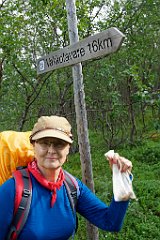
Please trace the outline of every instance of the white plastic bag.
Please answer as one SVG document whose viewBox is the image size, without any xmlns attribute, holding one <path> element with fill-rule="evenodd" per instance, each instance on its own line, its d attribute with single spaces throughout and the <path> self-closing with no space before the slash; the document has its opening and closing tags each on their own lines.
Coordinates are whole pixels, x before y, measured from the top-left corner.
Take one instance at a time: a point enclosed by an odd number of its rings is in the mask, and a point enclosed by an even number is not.
<svg viewBox="0 0 160 240">
<path fill-rule="evenodd" d="M 112 167 L 112 172 L 113 189 L 114 197 L 115 201 L 125 201 L 131 199 L 136 199 L 135 193 L 134 192 L 132 186 L 133 175 L 129 172 L 121 172 L 118 168 L 117 164 L 113 164 Z M 105 154 L 106 159 L 107 158 L 110 157 L 114 157 L 114 150 L 111 150 Z"/>
</svg>

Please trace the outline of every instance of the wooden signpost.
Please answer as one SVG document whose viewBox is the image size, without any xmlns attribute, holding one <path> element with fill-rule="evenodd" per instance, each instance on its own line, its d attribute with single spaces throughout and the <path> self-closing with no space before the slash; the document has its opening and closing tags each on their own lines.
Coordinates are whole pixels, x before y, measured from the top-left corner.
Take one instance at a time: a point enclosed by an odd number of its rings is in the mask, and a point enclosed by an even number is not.
<svg viewBox="0 0 160 240">
<path fill-rule="evenodd" d="M 37 73 L 40 74 L 54 70 L 60 68 L 73 65 L 88 60 L 96 58 L 101 58 L 112 53 L 116 52 L 120 47 L 124 38 L 124 35 L 116 28 L 112 27 L 102 32 L 96 34 L 92 36 L 86 38 L 74 44 L 54 52 L 42 57 L 37 60 Z"/>
</svg>

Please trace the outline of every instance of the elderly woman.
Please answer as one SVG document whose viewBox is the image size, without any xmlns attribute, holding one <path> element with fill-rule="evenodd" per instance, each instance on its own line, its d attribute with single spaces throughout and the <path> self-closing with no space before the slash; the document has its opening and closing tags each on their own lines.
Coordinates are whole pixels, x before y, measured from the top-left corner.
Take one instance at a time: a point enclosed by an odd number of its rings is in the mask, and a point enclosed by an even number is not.
<svg viewBox="0 0 160 240">
<path fill-rule="evenodd" d="M 121 229 L 123 221 L 128 205 L 128 201 L 116 202 L 113 198 L 109 206 L 103 202 L 80 180 L 75 177 L 79 192 L 75 212 L 73 213 L 64 182 L 65 182 L 65 173 L 62 167 L 66 161 L 72 141 L 71 126 L 66 118 L 57 116 L 42 116 L 34 126 L 30 138 L 34 151 L 34 159 L 28 164 L 27 168 L 31 179 L 32 187 L 32 198 L 29 213 L 26 221 L 18 236 L 18 240 L 66 240 L 74 235 L 76 227 L 76 211 L 80 214 L 94 225 L 106 231 L 118 231 Z M 3 240 L 7 239 L 13 217 L 15 196 L 15 181 L 13 177 L 4 183 L 0 188 L 0 240 Z M 130 171 L 133 163 L 115 153 L 114 158 L 109 159 L 110 165 L 121 162 L 123 165 L 122 171 L 126 171 L 129 167 Z"/>
</svg>

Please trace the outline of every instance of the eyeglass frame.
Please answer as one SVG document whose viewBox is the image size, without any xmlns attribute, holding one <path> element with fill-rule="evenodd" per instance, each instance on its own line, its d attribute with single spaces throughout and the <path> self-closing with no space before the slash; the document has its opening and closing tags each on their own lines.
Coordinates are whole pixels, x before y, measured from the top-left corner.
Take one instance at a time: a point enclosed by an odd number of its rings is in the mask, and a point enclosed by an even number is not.
<svg viewBox="0 0 160 240">
<path fill-rule="evenodd" d="M 46 139 L 41 139 L 35 140 L 35 143 L 38 143 L 41 148 L 41 149 L 46 150 L 48 150 L 52 145 L 52 149 L 53 148 L 60 150 L 63 150 L 69 143 L 61 139 L 57 139 L 59 138 L 55 139 L 58 140 L 56 144 L 54 143 L 56 142 L 45 140 Z"/>
</svg>

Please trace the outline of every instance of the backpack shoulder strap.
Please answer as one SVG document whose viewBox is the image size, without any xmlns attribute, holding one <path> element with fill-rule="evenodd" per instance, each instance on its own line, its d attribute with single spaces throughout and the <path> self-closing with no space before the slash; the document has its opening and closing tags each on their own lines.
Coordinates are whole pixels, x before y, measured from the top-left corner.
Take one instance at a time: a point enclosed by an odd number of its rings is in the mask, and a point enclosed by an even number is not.
<svg viewBox="0 0 160 240">
<path fill-rule="evenodd" d="M 79 186 L 77 181 L 74 176 L 69 173 L 68 172 L 64 170 L 65 177 L 64 184 L 66 188 L 68 197 L 69 199 L 73 214 L 75 214 L 75 212 L 77 204 L 78 198 L 80 194 Z M 73 231 L 73 236 L 72 236 L 74 240 L 74 236 L 77 231 L 78 227 L 78 218 L 76 213 L 76 227 L 74 233 Z"/>
<path fill-rule="evenodd" d="M 64 183 L 67 191 L 68 196 L 71 206 L 73 212 L 75 212 L 76 207 L 79 195 L 79 186 L 77 182 L 77 181 L 74 176 L 73 176 L 69 173 L 66 171 L 64 171 L 65 177 Z"/>
<path fill-rule="evenodd" d="M 17 170 L 13 173 L 13 176 L 15 180 L 15 198 L 14 215 L 12 223 L 10 229 L 7 239 L 8 240 L 16 240 L 25 223 L 27 219 L 30 208 L 31 201 L 32 195 L 32 186 L 30 176 L 27 168 L 22 168 Z"/>
</svg>

